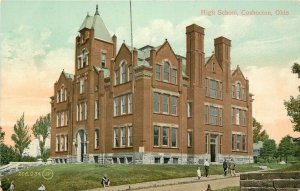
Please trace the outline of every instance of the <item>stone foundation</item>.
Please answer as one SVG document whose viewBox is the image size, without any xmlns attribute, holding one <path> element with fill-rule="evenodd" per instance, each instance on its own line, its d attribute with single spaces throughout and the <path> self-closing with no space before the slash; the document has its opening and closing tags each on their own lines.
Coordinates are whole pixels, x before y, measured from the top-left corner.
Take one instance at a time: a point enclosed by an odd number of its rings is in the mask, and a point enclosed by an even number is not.
<svg viewBox="0 0 300 191">
<path fill-rule="evenodd" d="M 83 156 L 83 162 L 86 163 L 112 164 L 204 164 L 204 162 L 207 158 L 209 162 L 210 160 L 210 154 L 197 155 L 193 155 L 173 153 L 164 153 L 144 152 L 146 153 L 138 152 L 134 153 L 117 153 L 95 154 L 87 154 Z M 253 163 L 253 156 L 228 155 L 218 155 L 216 158 L 216 162 L 211 162 L 213 164 L 221 164 L 225 159 L 229 160 L 233 159 L 237 164 Z M 71 156 L 67 154 L 66 156 L 54 157 L 51 158 L 54 163 L 75 163 L 80 162 L 75 154 Z"/>
</svg>

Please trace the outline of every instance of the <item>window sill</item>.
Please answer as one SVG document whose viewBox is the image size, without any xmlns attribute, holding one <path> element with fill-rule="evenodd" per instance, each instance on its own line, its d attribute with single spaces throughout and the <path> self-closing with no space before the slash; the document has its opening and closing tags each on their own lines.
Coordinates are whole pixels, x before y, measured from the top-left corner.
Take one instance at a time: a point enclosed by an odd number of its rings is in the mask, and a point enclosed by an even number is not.
<svg viewBox="0 0 300 191">
<path fill-rule="evenodd" d="M 113 150 L 120 149 L 129 149 L 134 147 L 132 146 L 127 146 L 123 145 L 125 146 L 114 147 L 112 148 Z"/>
</svg>

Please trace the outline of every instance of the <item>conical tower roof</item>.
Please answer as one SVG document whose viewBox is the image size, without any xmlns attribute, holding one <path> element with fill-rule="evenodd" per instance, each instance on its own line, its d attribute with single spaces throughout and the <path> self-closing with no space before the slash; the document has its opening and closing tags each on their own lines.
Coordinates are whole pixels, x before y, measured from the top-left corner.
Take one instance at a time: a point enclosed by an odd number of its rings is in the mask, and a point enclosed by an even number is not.
<svg viewBox="0 0 300 191">
<path fill-rule="evenodd" d="M 98 9 L 98 5 L 97 5 L 95 14 L 93 15 L 95 16 L 90 16 L 88 13 L 87 15 L 80 27 L 79 30 L 80 31 L 85 28 L 90 29 L 94 29 L 94 34 L 95 38 L 109 42 L 112 42 L 112 40 L 111 36 L 106 27 L 102 19 L 99 14 Z"/>
</svg>

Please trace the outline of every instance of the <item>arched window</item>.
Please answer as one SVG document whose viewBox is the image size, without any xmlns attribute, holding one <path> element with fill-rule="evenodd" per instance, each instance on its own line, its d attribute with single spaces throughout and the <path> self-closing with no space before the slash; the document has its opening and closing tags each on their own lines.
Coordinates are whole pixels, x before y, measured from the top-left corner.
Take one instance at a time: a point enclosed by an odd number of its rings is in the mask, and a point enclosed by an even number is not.
<svg viewBox="0 0 300 191">
<path fill-rule="evenodd" d="M 242 94 L 240 94 L 241 88 L 241 84 L 239 83 L 237 83 L 236 88 L 236 98 L 239 99 L 240 99 L 240 95 Z"/>
<path fill-rule="evenodd" d="M 170 64 L 168 62 L 164 62 L 164 81 L 165 81 L 169 82 L 170 70 Z"/>
<path fill-rule="evenodd" d="M 120 84 L 125 83 L 126 79 L 126 73 L 125 64 L 124 61 L 121 65 L 120 70 L 120 76 L 121 76 L 120 80 Z"/>
<path fill-rule="evenodd" d="M 65 97 L 64 92 L 65 94 L 64 90 L 64 86 L 62 86 L 60 91 L 61 95 L 60 96 L 60 100 L 61 102 L 66 101 L 64 99 Z"/>
</svg>

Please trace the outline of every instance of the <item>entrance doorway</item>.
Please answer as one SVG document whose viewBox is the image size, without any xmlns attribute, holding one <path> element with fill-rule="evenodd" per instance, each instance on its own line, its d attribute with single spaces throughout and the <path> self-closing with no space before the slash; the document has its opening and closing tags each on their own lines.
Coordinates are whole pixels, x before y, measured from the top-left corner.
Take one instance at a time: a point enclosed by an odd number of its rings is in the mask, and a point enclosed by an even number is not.
<svg viewBox="0 0 300 191">
<path fill-rule="evenodd" d="M 76 137 L 77 141 L 76 139 L 77 147 L 77 162 L 83 162 L 84 160 L 84 154 L 86 154 L 86 135 L 84 131 L 85 130 L 79 130 Z"/>
<path fill-rule="evenodd" d="M 210 156 L 211 162 L 216 162 L 217 148 L 217 135 L 212 135 L 211 133 L 210 138 Z"/>
</svg>

